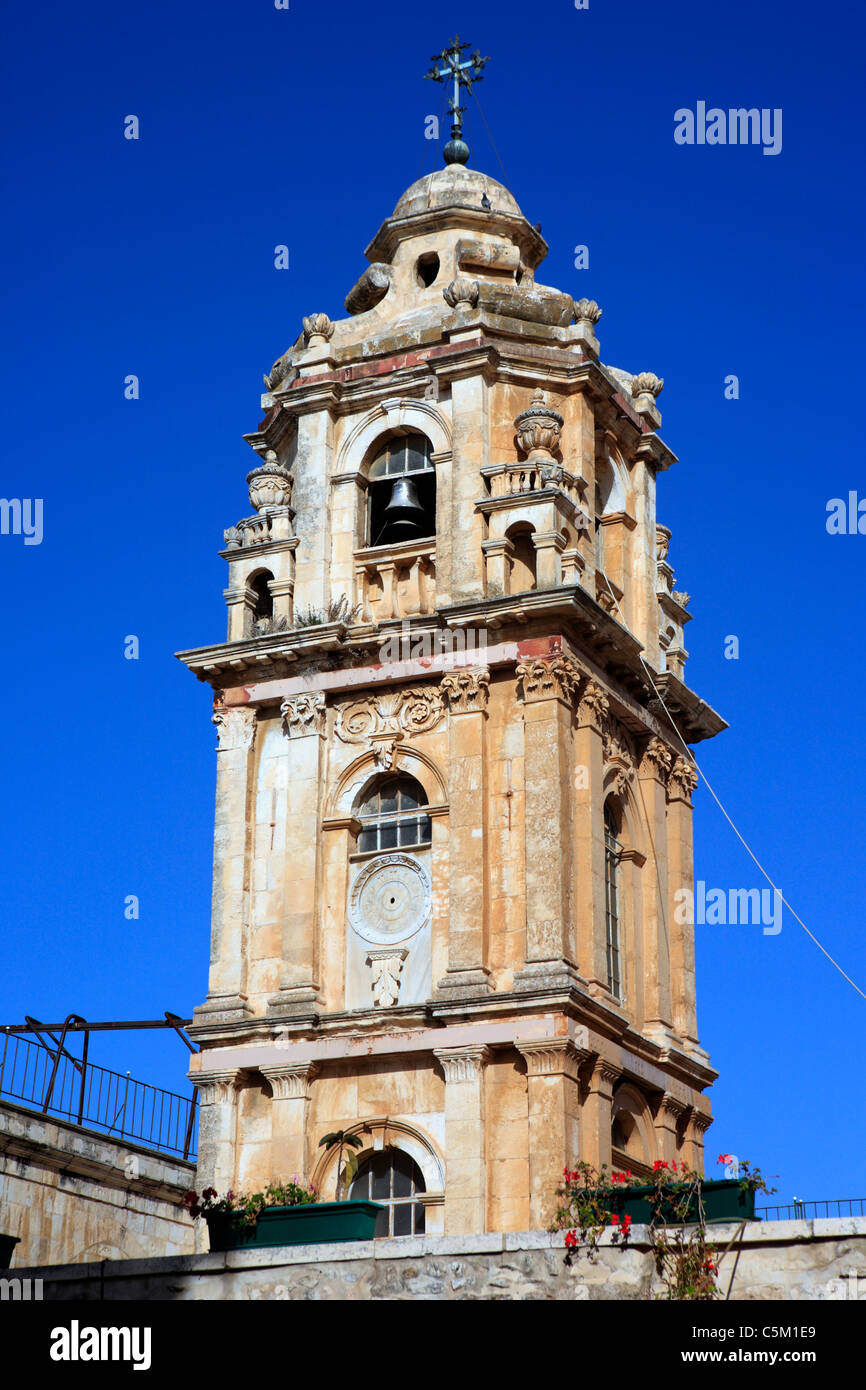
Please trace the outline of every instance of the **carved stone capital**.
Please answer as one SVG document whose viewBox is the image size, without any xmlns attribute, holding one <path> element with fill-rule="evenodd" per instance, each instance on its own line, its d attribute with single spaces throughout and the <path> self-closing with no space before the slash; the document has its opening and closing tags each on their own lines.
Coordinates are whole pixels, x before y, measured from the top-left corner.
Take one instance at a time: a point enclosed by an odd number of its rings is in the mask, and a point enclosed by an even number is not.
<svg viewBox="0 0 866 1390">
<path fill-rule="evenodd" d="M 662 1096 L 657 1109 L 657 1116 L 661 1119 L 667 1118 L 675 1122 L 681 1118 L 689 1107 L 686 1102 L 669 1092 L 665 1092 Z"/>
<path fill-rule="evenodd" d="M 678 755 L 673 763 L 668 782 L 668 800 L 679 800 L 691 805 L 691 795 L 697 786 L 699 778 L 693 762 L 682 755 Z"/>
<path fill-rule="evenodd" d="M 603 753 L 604 761 L 613 771 L 611 785 L 615 794 L 621 797 L 634 776 L 635 758 L 633 743 L 629 735 L 614 717 L 608 713 L 603 727 Z"/>
<path fill-rule="evenodd" d="M 334 334 L 334 325 L 328 316 L 322 312 L 303 317 L 302 323 L 305 343 L 308 347 L 324 345 Z"/>
<path fill-rule="evenodd" d="M 550 658 L 537 658 L 517 664 L 516 673 L 522 685 L 522 695 L 525 703 L 554 699 L 558 699 L 572 706 L 580 680 L 580 671 L 568 657 L 559 656 Z"/>
<path fill-rule="evenodd" d="M 543 1040 L 515 1041 L 515 1046 L 526 1062 L 528 1077 L 563 1075 L 577 1081 L 580 1066 L 590 1054 L 585 1050 L 577 1047 L 570 1038 L 549 1038 Z"/>
<path fill-rule="evenodd" d="M 609 700 L 603 689 L 596 682 L 589 680 L 584 688 L 578 706 L 578 724 L 583 725 L 588 725 L 600 733 L 604 733 L 610 708 Z"/>
<path fill-rule="evenodd" d="M 705 1133 L 713 1123 L 713 1115 L 696 1109 L 693 1109 L 690 1119 L 690 1126 L 692 1129 L 701 1140 Z"/>
<path fill-rule="evenodd" d="M 463 276 L 459 276 L 447 285 L 442 291 L 443 297 L 448 305 L 452 308 L 474 309 L 477 305 L 480 291 L 478 281 Z"/>
<path fill-rule="evenodd" d="M 484 711 L 487 707 L 489 695 L 490 673 L 485 667 L 473 669 L 461 669 L 445 674 L 440 683 L 440 691 L 452 714 L 457 714 Z"/>
<path fill-rule="evenodd" d="M 654 736 L 649 741 L 642 755 L 639 768 L 639 778 L 652 778 L 665 785 L 674 762 L 674 755 L 662 740 Z"/>
<path fill-rule="evenodd" d="M 288 696 L 280 706 L 285 731 L 289 738 L 294 738 L 312 735 L 322 735 L 325 731 L 326 709 L 326 697 L 323 691 Z"/>
<path fill-rule="evenodd" d="M 256 711 L 246 705 L 241 707 L 221 707 L 214 712 L 212 720 L 218 731 L 218 752 L 237 751 L 246 751 L 252 747 L 256 726 Z"/>
<path fill-rule="evenodd" d="M 284 1063 L 262 1066 L 258 1069 L 271 1085 L 272 1100 L 276 1101 L 292 1099 L 308 1100 L 310 1096 L 310 1086 L 318 1071 L 318 1063 L 308 1061 L 295 1064 Z"/>
<path fill-rule="evenodd" d="M 240 1074 L 236 1069 L 201 1072 L 192 1075 L 192 1080 L 198 1091 L 200 1106 L 232 1103 L 236 1101 L 238 1083 Z"/>
<path fill-rule="evenodd" d="M 668 527 L 657 524 L 656 529 L 656 555 L 659 562 L 664 561 L 667 557 L 672 533 Z"/>
<path fill-rule="evenodd" d="M 444 1072 L 446 1084 L 471 1082 L 480 1080 L 483 1067 L 490 1054 L 489 1047 L 479 1045 L 448 1049 L 434 1049 L 434 1053 Z"/>
<path fill-rule="evenodd" d="M 589 1089 L 593 1092 L 603 1092 L 611 1094 L 613 1087 L 622 1074 L 622 1067 L 612 1060 L 602 1057 L 598 1057 L 593 1064 L 589 1081 Z"/>
</svg>

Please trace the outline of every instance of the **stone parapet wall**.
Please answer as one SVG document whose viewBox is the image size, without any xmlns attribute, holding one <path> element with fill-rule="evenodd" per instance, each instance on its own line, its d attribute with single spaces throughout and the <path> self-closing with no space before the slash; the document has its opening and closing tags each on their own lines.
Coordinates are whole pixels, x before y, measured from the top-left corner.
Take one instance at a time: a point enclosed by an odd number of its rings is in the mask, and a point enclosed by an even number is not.
<svg viewBox="0 0 866 1390">
<path fill-rule="evenodd" d="M 0 1232 L 20 1237 L 16 1247 L 12 1265 L 139 1259 L 156 1255 L 181 1255 L 195 1248 L 195 1228 L 182 1206 L 184 1192 L 195 1185 L 195 1164 L 154 1152 L 5 1102 L 0 1103 Z"/>
<path fill-rule="evenodd" d="M 45 1300 L 376 1300 L 640 1300 L 664 1294 L 655 1277 L 646 1227 L 636 1226 L 624 1251 L 605 1236 L 594 1263 L 583 1254 L 566 1266 L 562 1236 L 538 1232 L 408 1238 L 116 1262 L 97 1268 L 74 1266 L 15 1269 L 16 1276 L 43 1278 Z M 742 1230 L 735 1223 L 711 1228 L 711 1236 L 721 1250 L 731 1246 L 721 1260 L 720 1287 L 733 1300 L 814 1300 L 866 1298 L 866 1217 L 828 1220 L 751 1223 Z"/>
</svg>

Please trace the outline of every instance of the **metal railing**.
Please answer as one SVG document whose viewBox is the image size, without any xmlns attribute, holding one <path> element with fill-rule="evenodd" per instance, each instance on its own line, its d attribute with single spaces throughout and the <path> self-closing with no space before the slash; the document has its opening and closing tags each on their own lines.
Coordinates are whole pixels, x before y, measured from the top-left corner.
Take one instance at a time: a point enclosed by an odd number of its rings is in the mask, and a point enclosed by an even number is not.
<svg viewBox="0 0 866 1390">
<path fill-rule="evenodd" d="M 187 1161 L 195 1158 L 197 1143 L 197 1091 L 187 1098 L 88 1062 L 85 1055 L 80 1061 L 64 1051 L 55 1053 L 43 1044 L 19 1035 L 6 1033 L 0 1045 L 0 1095 L 118 1139 L 124 1139 L 158 1151 L 179 1155 Z"/>
<path fill-rule="evenodd" d="M 805 1201 L 797 1199 L 791 1204 L 756 1208 L 756 1215 L 765 1220 L 801 1220 L 866 1215 L 866 1198 L 816 1200 Z"/>
</svg>

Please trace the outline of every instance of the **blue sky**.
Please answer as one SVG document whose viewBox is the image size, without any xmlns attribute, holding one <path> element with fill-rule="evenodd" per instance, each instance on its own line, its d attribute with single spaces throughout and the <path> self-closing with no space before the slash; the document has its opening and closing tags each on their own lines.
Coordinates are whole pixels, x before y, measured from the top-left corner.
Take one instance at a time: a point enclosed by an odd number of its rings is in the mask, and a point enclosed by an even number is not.
<svg viewBox="0 0 866 1390">
<path fill-rule="evenodd" d="M 515 196 L 552 247 L 539 279 L 602 304 L 602 359 L 665 377 L 663 435 L 682 461 L 660 480 L 659 518 L 672 528 L 677 585 L 693 594 L 688 680 L 732 725 L 698 755 L 729 811 L 803 919 L 866 989 L 863 911 L 862 578 L 866 537 L 826 534 L 827 500 L 866 486 L 856 425 L 863 396 L 861 13 L 839 4 L 669 3 L 473 3 L 427 7 L 257 3 L 70 7 L 53 3 L 8 11 L 3 78 L 7 330 L 2 337 L 3 496 L 45 499 L 43 544 L 0 535 L 6 692 L 0 813 L 3 952 L 0 1022 L 77 1012 L 94 1019 L 186 1014 L 206 993 L 214 763 L 209 693 L 171 655 L 224 636 L 222 529 L 247 513 L 244 477 L 253 457 L 240 436 L 258 422 L 261 374 L 297 336 L 302 314 L 322 310 L 335 317 L 364 264 L 363 249 L 408 183 L 441 158 L 422 131 L 442 92 L 420 78 L 455 29 L 493 58 L 478 93 Z M 779 1199 L 862 1195 L 866 1182 L 857 1144 L 864 1004 L 786 915 L 778 937 L 749 926 L 697 928 L 700 1033 L 719 1070 L 708 1156 L 730 1149 L 778 1175 Z M 674 144 L 674 111 L 697 104 L 783 109 L 783 152 Z M 763 882 L 703 789 L 696 794 L 696 872 L 709 886 L 756 888 Z M 92 1059 L 183 1091 L 186 1053 L 176 1037 L 147 1034 L 97 1038 Z M 471 164 L 502 178 L 497 158 L 470 102 Z M 125 635 L 140 637 L 141 660 L 123 659 Z M 274 270 L 274 246 L 290 246 L 290 270 Z M 140 117 L 141 139 L 123 140 L 126 115 Z M 124 377 L 140 376 L 140 400 L 124 400 Z M 124 919 L 125 895 L 139 895 L 140 920 Z M 726 375 L 739 376 L 740 399 L 724 399 Z M 577 244 L 590 247 L 589 269 L 573 268 Z M 724 659 L 729 634 L 740 638 L 739 660 Z"/>
</svg>

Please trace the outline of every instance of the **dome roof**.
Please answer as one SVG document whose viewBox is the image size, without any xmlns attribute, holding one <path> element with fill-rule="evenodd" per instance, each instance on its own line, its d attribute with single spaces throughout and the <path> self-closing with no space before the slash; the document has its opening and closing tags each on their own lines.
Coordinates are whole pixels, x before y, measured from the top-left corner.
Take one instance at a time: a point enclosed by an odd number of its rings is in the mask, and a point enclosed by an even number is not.
<svg viewBox="0 0 866 1390">
<path fill-rule="evenodd" d="M 513 197 L 504 186 L 487 175 L 458 164 L 452 164 L 424 176 L 411 185 L 397 203 L 392 217 L 399 218 L 433 209 L 454 206 L 467 206 L 475 208 L 480 206 L 484 195 L 490 200 L 492 210 L 522 217 L 521 210 Z"/>
</svg>

